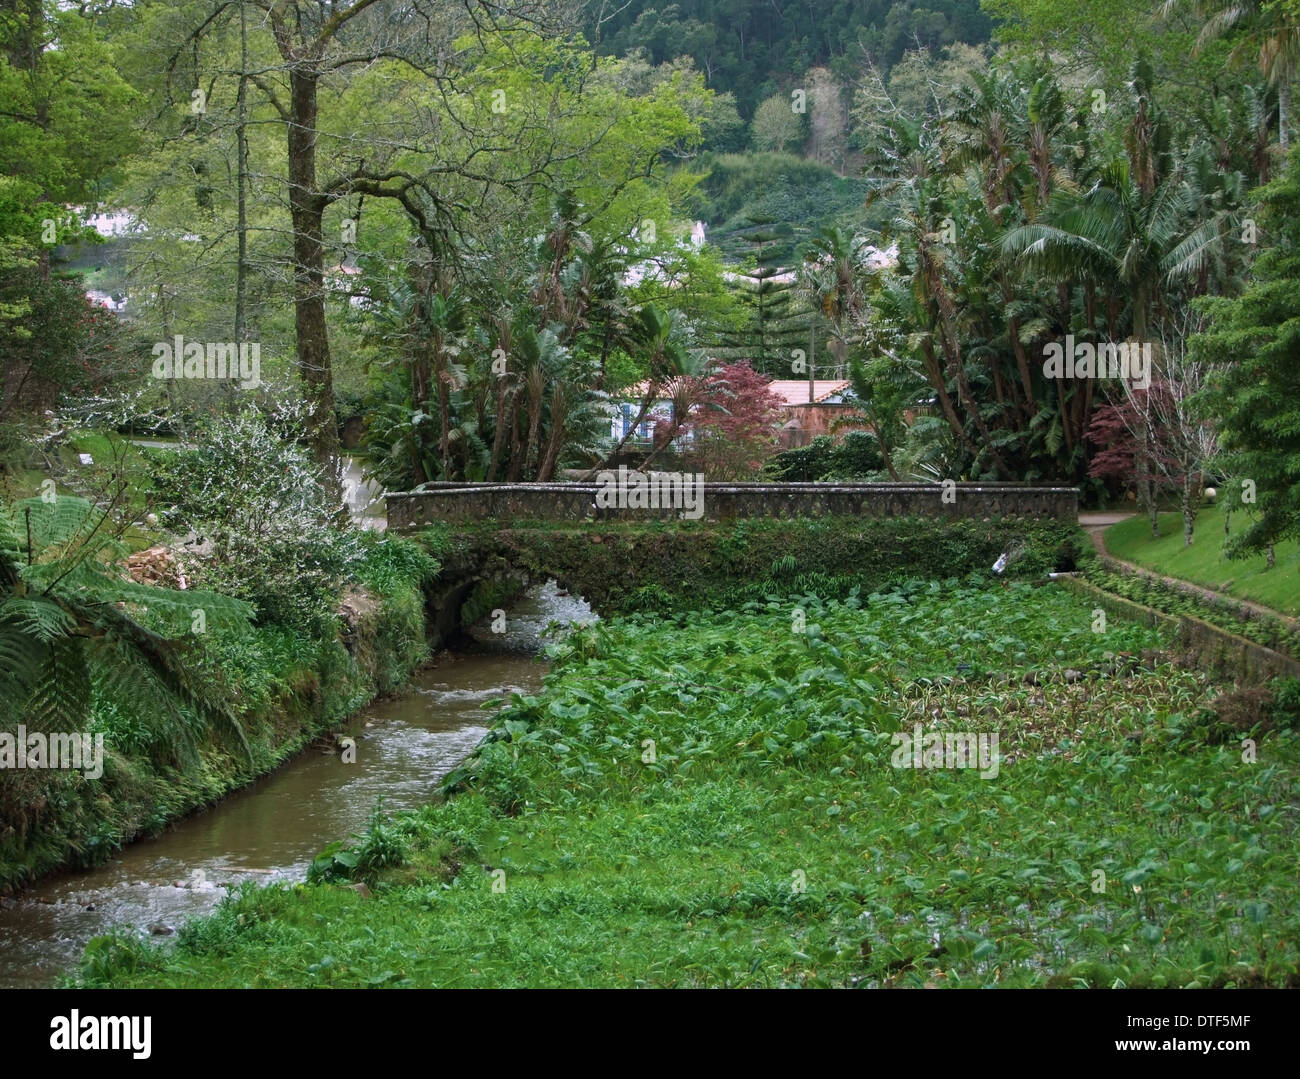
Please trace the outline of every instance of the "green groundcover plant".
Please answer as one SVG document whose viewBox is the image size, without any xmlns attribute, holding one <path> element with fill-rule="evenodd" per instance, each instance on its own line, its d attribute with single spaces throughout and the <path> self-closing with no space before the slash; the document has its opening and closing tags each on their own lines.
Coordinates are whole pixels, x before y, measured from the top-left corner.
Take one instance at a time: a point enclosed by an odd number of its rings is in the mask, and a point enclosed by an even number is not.
<svg viewBox="0 0 1300 1079">
<path fill-rule="evenodd" d="M 172 948 L 115 935 L 93 941 L 78 979 L 83 985 L 784 986 L 1183 986 L 1296 984 L 1298 952 L 1294 882 L 1297 691 L 1290 683 L 1247 696 L 1166 663 L 1158 630 L 1114 621 L 1100 633 L 1086 602 L 1053 587 L 951 581 L 910 584 L 834 602 L 777 596 L 722 613 L 617 619 L 576 632 L 557 645 L 543 693 L 512 697 L 476 754 L 444 782 L 445 799 L 375 825 L 383 834 L 325 852 L 310 883 L 239 889 L 211 917 L 190 923 Z M 925 733 L 998 735 L 996 776 L 965 767 L 911 766 L 897 744 L 920 726 Z"/>
</svg>

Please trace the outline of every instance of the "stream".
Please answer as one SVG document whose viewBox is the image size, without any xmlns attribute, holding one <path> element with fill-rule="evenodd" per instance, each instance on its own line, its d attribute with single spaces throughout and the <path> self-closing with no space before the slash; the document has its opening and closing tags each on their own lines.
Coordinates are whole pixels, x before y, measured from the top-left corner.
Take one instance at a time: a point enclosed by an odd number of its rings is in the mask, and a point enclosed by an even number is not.
<svg viewBox="0 0 1300 1079">
<path fill-rule="evenodd" d="M 337 750 L 311 747 L 270 774 L 208 809 L 174 824 L 158 836 L 132 843 L 99 868 L 47 876 L 13 899 L 0 899 L 0 988 L 50 986 L 63 971 L 76 966 L 87 940 L 120 925 L 164 940 L 189 917 L 209 910 L 226 894 L 223 885 L 249 880 L 303 879 L 314 856 L 329 843 L 363 830 L 380 794 L 388 812 L 427 804 L 439 778 L 459 764 L 485 735 L 493 711 L 484 707 L 515 692 L 536 692 L 547 669 L 538 659 L 542 632 L 550 622 L 583 623 L 594 618 L 585 602 L 560 591 L 553 582 L 522 595 L 509 611 L 506 634 L 495 635 L 485 628 L 470 629 L 472 643 L 462 652 L 441 654 L 436 665 L 418 673 L 404 695 L 377 702 L 354 716 L 346 730 L 356 738 L 356 763 L 344 765 Z"/>
</svg>

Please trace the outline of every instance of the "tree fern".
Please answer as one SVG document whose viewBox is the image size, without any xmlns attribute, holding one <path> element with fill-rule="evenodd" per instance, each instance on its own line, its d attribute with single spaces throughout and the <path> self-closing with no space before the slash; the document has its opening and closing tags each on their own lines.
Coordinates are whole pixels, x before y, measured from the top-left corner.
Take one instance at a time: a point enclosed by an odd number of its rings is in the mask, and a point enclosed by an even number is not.
<svg viewBox="0 0 1300 1079">
<path fill-rule="evenodd" d="M 23 719 L 34 729 L 68 731 L 82 729 L 88 718 L 91 695 L 90 677 L 83 640 L 74 636 L 66 636 L 44 643 L 34 689 L 27 703 Z"/>
<path fill-rule="evenodd" d="M 20 707 L 31 698 L 43 659 L 41 640 L 8 622 L 0 621 L 0 725 L 7 726 L 21 719 Z"/>
<path fill-rule="evenodd" d="M 191 633 L 195 612 L 202 611 L 204 628 L 246 629 L 253 610 L 248 604 L 215 593 L 173 590 L 134 582 L 118 570 L 110 556 L 121 553 L 119 543 L 99 531 L 106 514 L 82 499 L 61 495 L 53 504 L 32 498 L 8 507 L 0 502 L 0 698 L 6 710 L 0 716 L 7 726 L 21 718 L 46 729 L 83 730 L 89 722 L 93 695 L 99 693 L 142 716 L 160 742 L 178 756 L 193 756 L 193 735 L 182 708 L 187 706 L 206 722 L 228 729 L 248 753 L 250 749 L 229 695 L 216 686 L 195 682 L 187 660 L 197 645 Z"/>
<path fill-rule="evenodd" d="M 1 516 L 7 518 L 0 530 L 8 533 L 22 557 L 14 561 L 34 561 L 36 551 L 51 553 L 70 546 L 87 535 L 94 528 L 95 507 L 84 499 L 61 495 L 51 502 L 38 498 L 19 500 Z"/>
</svg>

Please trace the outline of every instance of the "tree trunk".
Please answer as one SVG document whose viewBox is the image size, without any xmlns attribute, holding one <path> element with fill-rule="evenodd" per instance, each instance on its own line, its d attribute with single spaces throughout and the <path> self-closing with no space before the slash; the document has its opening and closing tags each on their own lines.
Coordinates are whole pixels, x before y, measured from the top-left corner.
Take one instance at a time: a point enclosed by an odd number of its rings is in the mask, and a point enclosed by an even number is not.
<svg viewBox="0 0 1300 1079">
<path fill-rule="evenodd" d="M 453 480 L 450 450 L 451 418 L 450 412 L 449 389 L 450 373 L 446 370 L 445 357 L 441 341 L 435 341 L 435 384 L 439 411 L 440 437 L 439 443 L 442 468 L 442 479 Z"/>
<path fill-rule="evenodd" d="M 513 427 L 515 408 L 518 390 L 513 386 L 503 386 L 498 398 L 496 414 L 496 426 L 490 463 L 485 480 L 492 483 L 496 478 L 508 433 Z"/>
<path fill-rule="evenodd" d="M 932 344 L 927 342 L 921 346 L 923 362 L 927 377 L 935 391 L 942 412 L 955 436 L 971 453 L 973 457 L 978 455 L 978 450 L 968 436 L 956 412 L 947 389 L 941 366 Z"/>
<path fill-rule="evenodd" d="M 1159 537 L 1158 519 L 1157 482 L 1153 474 L 1152 459 L 1148 451 L 1149 437 L 1149 425 L 1145 412 L 1142 408 L 1137 408 L 1137 428 L 1134 432 L 1134 468 L 1139 504 L 1148 516 L 1153 540 Z"/>
<path fill-rule="evenodd" d="M 540 452 L 539 438 L 544 400 L 544 375 L 540 365 L 529 369 L 526 378 L 526 383 L 528 398 L 528 431 L 523 455 L 524 459 L 525 479 L 536 479 Z"/>
<path fill-rule="evenodd" d="M 882 435 L 879 426 L 872 425 L 872 433 L 875 435 L 882 460 L 893 482 L 901 482 L 900 478 L 892 459 L 892 454 L 886 444 L 886 440 Z"/>
<path fill-rule="evenodd" d="M 990 432 L 971 390 L 960 345 L 960 338 L 956 327 L 957 315 L 956 305 L 943 280 L 939 265 L 923 247 L 921 256 L 928 291 L 934 299 L 938 322 L 938 333 L 940 344 L 957 389 L 958 399 L 974 423 L 994 464 L 997 476 L 1005 480 L 1010 478 L 1010 472 L 993 442 Z M 975 460 L 980 458 L 977 450 Z"/>
<path fill-rule="evenodd" d="M 1278 83 L 1279 146 L 1284 156 L 1285 156 L 1289 149 L 1290 82 L 1289 76 L 1284 73 Z"/>
<path fill-rule="evenodd" d="M 1141 463 L 1139 467 L 1139 481 L 1151 529 L 1152 539 L 1159 538 L 1158 503 L 1158 483 L 1151 471 L 1144 444 L 1142 451 Z"/>
<path fill-rule="evenodd" d="M 617 444 L 604 459 L 584 475 L 583 480 L 588 481 L 595 477 L 597 472 L 608 467 L 617 458 L 642 422 L 650 409 L 659 387 L 658 381 L 652 379 L 634 420 Z"/>
<path fill-rule="evenodd" d="M 317 74 L 299 65 L 290 68 L 291 103 L 288 130 L 288 165 L 290 210 L 293 229 L 296 360 L 308 408 L 307 438 L 319 463 L 326 465 L 338 454 L 339 444 L 335 419 L 331 359 L 325 315 L 323 216 L 326 201 L 316 189 Z"/>
<path fill-rule="evenodd" d="M 248 223 L 247 218 L 248 145 L 247 140 L 247 74 L 248 64 L 246 12 L 244 0 L 239 0 L 241 64 L 237 95 L 236 151 L 237 155 L 237 231 L 238 249 L 236 273 L 234 324 L 234 339 L 237 345 L 243 345 L 248 340 L 246 302 L 248 269 L 247 246 Z M 226 384 L 227 405 L 231 412 L 235 411 L 236 391 L 232 380 Z"/>
<path fill-rule="evenodd" d="M 1190 469 L 1185 472 L 1182 485 L 1181 498 L 1181 509 L 1183 522 L 1184 542 L 1185 546 L 1190 547 L 1193 541 L 1193 533 L 1196 514 L 1196 508 L 1193 503 L 1193 476 Z"/>
<path fill-rule="evenodd" d="M 538 471 L 537 482 L 551 482 L 561 452 L 566 432 L 567 408 L 567 400 L 562 385 L 557 383 L 553 388 L 551 407 L 551 432 Z"/>
<path fill-rule="evenodd" d="M 1010 317 L 1008 321 L 1008 331 L 1025 399 L 1025 405 L 1022 411 L 1027 421 L 1031 421 L 1038 409 L 1027 355 L 1021 340 L 1021 329 L 1018 318 Z M 1004 309 L 1009 306 L 1014 298 L 1014 291 L 1005 274 L 999 274 L 999 287 Z"/>
</svg>

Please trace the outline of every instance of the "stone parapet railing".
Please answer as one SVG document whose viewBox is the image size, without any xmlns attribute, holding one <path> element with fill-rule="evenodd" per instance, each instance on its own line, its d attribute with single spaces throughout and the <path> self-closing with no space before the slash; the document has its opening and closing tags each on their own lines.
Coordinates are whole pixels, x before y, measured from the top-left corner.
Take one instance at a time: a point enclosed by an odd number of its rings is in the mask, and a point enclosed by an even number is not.
<svg viewBox="0 0 1300 1079">
<path fill-rule="evenodd" d="M 1077 521 L 1078 488 L 988 483 L 957 484 L 947 488 L 939 484 L 879 483 L 704 483 L 698 505 L 704 520 L 723 521 L 747 518 L 885 517 L 924 517 L 960 519 L 1020 518 Z M 600 483 L 435 483 L 413 492 L 386 492 L 388 524 L 394 530 L 412 530 L 440 522 L 515 521 L 674 520 L 693 515 L 679 508 L 597 508 Z"/>
</svg>

